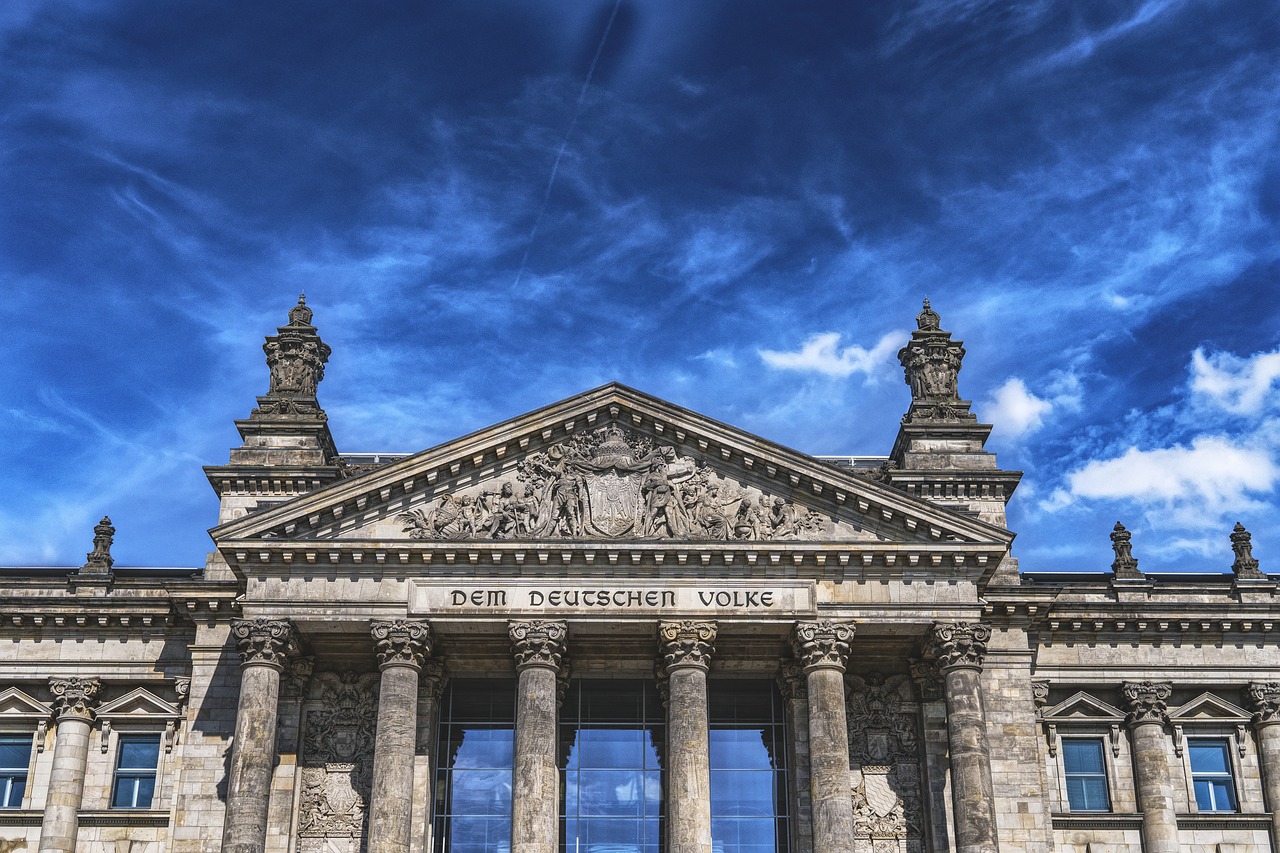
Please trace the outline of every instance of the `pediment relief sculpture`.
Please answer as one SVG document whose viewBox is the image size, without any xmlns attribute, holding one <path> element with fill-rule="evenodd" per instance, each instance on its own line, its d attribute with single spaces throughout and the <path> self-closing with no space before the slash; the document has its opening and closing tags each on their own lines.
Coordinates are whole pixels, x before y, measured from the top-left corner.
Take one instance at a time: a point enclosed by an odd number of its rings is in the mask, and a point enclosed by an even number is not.
<svg viewBox="0 0 1280 853">
<path fill-rule="evenodd" d="M 409 538 L 429 540 L 484 539 L 674 539 L 735 541 L 873 539 L 877 537 L 836 518 L 728 476 L 654 438 L 613 423 L 529 454 L 517 463 L 513 476 L 471 486 L 435 498 L 428 506 L 402 512 L 397 516 Z"/>
</svg>

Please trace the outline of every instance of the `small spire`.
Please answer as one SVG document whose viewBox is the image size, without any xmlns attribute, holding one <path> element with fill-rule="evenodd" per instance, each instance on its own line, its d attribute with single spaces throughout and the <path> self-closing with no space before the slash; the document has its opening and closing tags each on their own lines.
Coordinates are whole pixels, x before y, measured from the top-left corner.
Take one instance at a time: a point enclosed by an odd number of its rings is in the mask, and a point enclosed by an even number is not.
<svg viewBox="0 0 1280 853">
<path fill-rule="evenodd" d="M 940 316 L 930 308 L 930 299 L 926 298 L 923 301 L 923 310 L 917 315 L 916 319 L 919 331 L 940 331 Z"/>
<path fill-rule="evenodd" d="M 1259 561 L 1251 555 L 1251 535 L 1241 523 L 1237 521 L 1230 536 L 1235 559 L 1231 569 L 1237 578 L 1254 579 L 1265 579 L 1266 575 L 1259 570 Z"/>
<path fill-rule="evenodd" d="M 86 563 L 80 569 L 80 573 L 97 574 L 104 574 L 109 573 L 114 563 L 110 552 L 115 531 L 108 516 L 104 516 L 100 522 L 94 527 L 93 550 L 86 555 Z"/>
<path fill-rule="evenodd" d="M 289 321 L 289 325 L 294 326 L 310 326 L 313 315 L 311 309 L 306 306 L 305 299 L 305 293 L 299 295 L 298 303 L 288 313 Z"/>
<path fill-rule="evenodd" d="M 1121 522 L 1117 521 L 1110 536 L 1115 556 L 1112 566 L 1113 573 L 1117 579 L 1129 579 L 1142 578 L 1143 574 L 1138 569 L 1138 560 L 1132 555 L 1131 534 Z"/>
</svg>

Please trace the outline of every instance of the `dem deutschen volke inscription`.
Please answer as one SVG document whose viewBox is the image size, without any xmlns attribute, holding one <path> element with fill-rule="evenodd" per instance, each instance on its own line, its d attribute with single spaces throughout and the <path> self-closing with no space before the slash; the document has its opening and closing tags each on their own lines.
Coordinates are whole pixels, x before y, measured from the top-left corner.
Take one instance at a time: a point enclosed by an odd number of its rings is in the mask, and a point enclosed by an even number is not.
<svg viewBox="0 0 1280 853">
<path fill-rule="evenodd" d="M 598 580 L 543 582 L 461 582 L 456 579 L 448 581 L 415 581 L 410 606 L 414 614 L 519 615 L 580 615 L 601 614 L 644 617 L 679 615 L 801 616 L 815 613 L 814 585 L 808 581 L 774 581 L 767 583 L 622 583 Z"/>
</svg>

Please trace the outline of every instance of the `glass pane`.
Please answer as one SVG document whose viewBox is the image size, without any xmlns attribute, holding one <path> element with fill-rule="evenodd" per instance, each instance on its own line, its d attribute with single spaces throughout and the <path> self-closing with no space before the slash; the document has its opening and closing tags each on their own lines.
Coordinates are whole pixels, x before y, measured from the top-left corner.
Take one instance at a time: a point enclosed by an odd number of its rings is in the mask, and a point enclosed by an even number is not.
<svg viewBox="0 0 1280 853">
<path fill-rule="evenodd" d="M 28 769 L 32 745 L 32 739 L 26 736 L 17 738 L 8 737 L 0 738 L 0 769 L 25 771 Z"/>
<path fill-rule="evenodd" d="M 449 853 L 510 853 L 510 820 L 479 818 L 454 818 L 449 821 Z"/>
<path fill-rule="evenodd" d="M 1214 811 L 1213 800 L 1212 783 L 1205 780 L 1194 780 L 1194 785 L 1195 797 L 1198 810 L 1203 811 Z"/>
<path fill-rule="evenodd" d="M 1214 810 L 1221 811 L 1235 811 L 1234 794 L 1230 780 L 1222 780 L 1211 783 L 1213 792 Z"/>
<path fill-rule="evenodd" d="M 491 722 L 511 724 L 515 717 L 515 697 L 516 683 L 514 679 L 452 679 L 446 703 L 448 719 L 454 722 Z"/>
<path fill-rule="evenodd" d="M 134 805 L 138 808 L 151 808 L 154 795 L 155 777 L 147 776 L 149 777 L 141 777 L 136 780 L 136 796 Z"/>
<path fill-rule="evenodd" d="M 1084 809 L 1092 811 L 1109 811 L 1109 798 L 1105 778 L 1092 777 L 1081 779 L 1084 785 L 1085 799 Z"/>
<path fill-rule="evenodd" d="M 775 813 L 774 800 L 774 773 L 770 771 L 711 771 L 711 805 L 713 817 L 762 816 L 773 817 Z"/>
<path fill-rule="evenodd" d="M 1188 745 L 1191 766 L 1193 774 L 1211 773 L 1230 774 L 1230 767 L 1226 745 L 1220 741 L 1205 741 L 1189 740 Z"/>
<path fill-rule="evenodd" d="M 483 727 L 464 727 L 454 726 L 450 734 L 450 760 L 448 766 L 461 769 L 480 768 L 499 768 L 509 770 L 512 766 L 514 730 Z"/>
<path fill-rule="evenodd" d="M 646 826 L 655 822 L 624 819 L 595 818 L 589 819 L 578 818 L 566 820 L 566 851 L 581 853 L 641 853 L 646 841 L 656 847 L 657 838 L 646 838 L 657 826 Z"/>
<path fill-rule="evenodd" d="M 780 714 L 775 713 L 776 684 L 770 679 L 712 679 L 708 685 L 708 700 L 709 720 L 713 725 L 717 723 L 770 723 L 780 718 Z"/>
<path fill-rule="evenodd" d="M 152 737 L 121 737 L 119 741 L 119 749 L 117 767 L 123 769 L 154 770 L 157 766 L 159 751 L 159 735 Z"/>
<path fill-rule="evenodd" d="M 774 768 L 773 734 L 771 726 L 767 728 L 756 728 L 714 729 L 710 731 L 710 765 L 712 769 L 756 769 L 765 770 Z"/>
<path fill-rule="evenodd" d="M 1085 773 L 1100 774 L 1104 773 L 1101 743 L 1096 740 L 1063 740 L 1063 748 L 1064 766 L 1067 774 Z"/>
<path fill-rule="evenodd" d="M 645 732 L 639 728 L 619 729 L 605 729 L 585 728 L 578 731 L 576 743 L 570 755 L 570 767 L 597 768 L 630 767 L 640 768 L 644 766 Z"/>
<path fill-rule="evenodd" d="M 133 806 L 135 792 L 137 779 L 130 777 L 125 777 L 116 779 L 115 790 L 113 795 L 112 804 L 112 808 L 129 808 Z"/>
<path fill-rule="evenodd" d="M 643 814 L 646 797 L 645 773 L 640 770 L 585 770 L 577 773 L 577 790 L 579 814 L 587 816 L 638 816 Z"/>
<path fill-rule="evenodd" d="M 644 694 L 641 681 L 629 680 L 596 680 L 580 682 L 580 723 L 609 722 L 640 722 L 643 718 Z"/>
<path fill-rule="evenodd" d="M 23 775 L 14 776 L 4 777 L 0 783 L 3 787 L 4 795 L 3 808 L 21 808 L 27 777 Z"/>
<path fill-rule="evenodd" d="M 456 770 L 451 773 L 450 787 L 449 813 L 457 815 L 509 816 L 511 811 L 511 788 L 512 778 L 511 769 L 497 770 Z"/>
<path fill-rule="evenodd" d="M 734 819 L 713 819 L 712 826 L 713 850 L 725 853 L 771 853 L 775 848 L 777 834 L 773 818 L 736 818 Z"/>
</svg>

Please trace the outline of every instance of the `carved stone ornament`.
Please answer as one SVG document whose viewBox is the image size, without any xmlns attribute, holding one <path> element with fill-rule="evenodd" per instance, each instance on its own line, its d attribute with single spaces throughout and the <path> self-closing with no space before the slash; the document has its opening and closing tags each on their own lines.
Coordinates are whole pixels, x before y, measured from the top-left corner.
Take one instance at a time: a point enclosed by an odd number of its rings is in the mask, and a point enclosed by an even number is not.
<svg viewBox="0 0 1280 853">
<path fill-rule="evenodd" d="M 664 662 L 660 655 L 654 662 L 654 672 L 656 687 L 662 705 L 665 709 L 669 706 L 670 684 L 670 678 Z"/>
<path fill-rule="evenodd" d="M 1245 579 L 1267 579 L 1267 575 L 1259 570 L 1259 561 L 1253 557 L 1251 550 L 1251 534 L 1237 521 L 1230 536 L 1235 559 L 1231 569 L 1237 577 Z"/>
<path fill-rule="evenodd" d="M 324 673 L 316 677 L 313 689 L 317 707 L 306 714 L 303 746 L 301 791 L 298 817 L 299 853 L 329 853 L 334 850 L 360 850 L 367 830 L 367 809 L 370 795 L 377 717 L 377 674 Z"/>
<path fill-rule="evenodd" d="M 267 336 L 263 348 L 270 373 L 268 392 L 252 416 L 273 415 L 291 417 L 303 416 L 324 419 L 324 414 L 315 401 L 318 385 L 323 378 L 325 365 L 332 349 L 322 341 L 311 323 L 312 311 L 305 304 L 305 295 L 300 295 L 298 304 L 289 312 L 289 323 L 277 329 L 277 335 Z"/>
<path fill-rule="evenodd" d="M 855 634 L 855 625 L 850 622 L 816 621 L 796 623 L 792 633 L 792 645 L 795 656 L 803 665 L 807 671 L 817 668 L 834 668 L 843 671 L 847 663 L 851 642 Z"/>
<path fill-rule="evenodd" d="M 95 678 L 51 678 L 49 684 L 53 697 L 53 704 L 56 718 L 72 717 L 92 719 L 99 699 L 100 681 Z"/>
<path fill-rule="evenodd" d="M 660 622 L 658 627 L 659 649 L 662 661 L 667 671 L 677 667 L 699 667 L 704 669 L 709 668 L 711 657 L 714 653 L 714 641 L 717 635 L 717 626 L 715 622 L 705 621 L 684 620 Z"/>
<path fill-rule="evenodd" d="M 807 685 L 803 664 L 798 660 L 790 659 L 784 659 L 780 662 L 776 680 L 780 692 L 785 701 L 802 701 L 806 699 L 808 694 Z"/>
<path fill-rule="evenodd" d="M 295 648 L 292 625 L 288 620 L 277 620 L 261 618 L 250 620 L 232 620 L 232 634 L 235 638 L 242 665 L 268 665 L 282 668 Z"/>
<path fill-rule="evenodd" d="M 942 673 L 961 668 L 981 669 L 991 635 L 991 627 L 983 623 L 956 622 L 952 623 L 935 623 L 928 638 L 927 653 L 936 663 Z"/>
<path fill-rule="evenodd" d="M 917 658 L 909 662 L 911 676 L 916 685 L 917 690 L 922 701 L 937 701 L 942 699 L 942 673 L 937 661 L 931 659 Z"/>
<path fill-rule="evenodd" d="M 285 693 L 294 698 L 300 698 L 305 694 L 310 684 L 314 672 L 315 660 L 314 656 L 300 656 L 290 658 L 283 675 L 282 688 Z"/>
<path fill-rule="evenodd" d="M 696 459 L 679 455 L 677 449 L 614 423 L 526 455 L 516 466 L 516 481 L 490 482 L 438 497 L 428 508 L 411 510 L 397 516 L 409 538 L 434 540 L 475 539 L 513 540 L 529 539 L 624 538 L 740 541 L 843 539 L 865 538 L 870 535 L 799 504 L 721 476 Z"/>
<path fill-rule="evenodd" d="M 562 654 L 561 659 L 561 664 L 556 673 L 556 702 L 557 708 L 561 706 L 567 693 L 570 683 L 572 672 L 572 664 L 567 654 Z"/>
<path fill-rule="evenodd" d="M 185 707 L 189 699 L 191 683 L 192 678 L 184 676 L 174 678 L 174 689 L 177 700 L 178 707 Z"/>
<path fill-rule="evenodd" d="M 560 670 L 567 634 L 567 624 L 563 621 L 528 620 L 509 622 L 509 634 L 512 644 L 512 650 L 518 670 L 531 666 L 541 666 Z"/>
<path fill-rule="evenodd" d="M 1031 685 L 1033 697 L 1033 701 L 1038 713 L 1046 706 L 1048 705 L 1050 686 L 1048 681 L 1032 681 Z"/>
<path fill-rule="evenodd" d="M 94 528 L 93 546 L 92 551 L 86 555 L 86 562 L 78 571 L 82 574 L 106 574 L 110 571 L 114 563 L 111 552 L 115 530 L 108 516 L 104 516 Z"/>
<path fill-rule="evenodd" d="M 868 673 L 864 676 L 853 675 L 848 677 L 846 707 L 851 762 L 856 766 L 878 766 L 917 761 L 919 752 L 916 719 L 918 708 L 914 701 L 912 685 L 909 676 Z"/>
<path fill-rule="evenodd" d="M 1172 685 L 1168 682 L 1142 681 L 1144 682 L 1124 682 L 1121 689 L 1127 712 L 1126 723 L 1131 726 L 1151 722 L 1163 724 L 1168 721 L 1168 703 L 1172 690 Z"/>
<path fill-rule="evenodd" d="M 974 421 L 977 417 L 969 411 L 969 404 L 961 400 L 958 391 L 958 375 L 965 352 L 961 341 L 951 341 L 951 333 L 941 330 L 939 315 L 933 311 L 926 298 L 923 309 L 917 317 L 917 330 L 912 333 L 912 338 L 897 354 L 904 371 L 905 382 L 911 387 L 912 401 L 911 406 L 903 421 L 909 423 L 920 421 Z"/>
<path fill-rule="evenodd" d="M 420 694 L 424 697 L 438 703 L 441 698 L 449 680 L 447 666 L 442 658 L 429 658 L 423 663 L 420 678 Z"/>
<path fill-rule="evenodd" d="M 375 651 L 381 668 L 392 666 L 408 666 L 420 669 L 426 657 L 430 655 L 432 641 L 429 625 L 423 621 L 397 620 L 376 620 L 371 623 L 371 635 L 375 645 Z"/>
<path fill-rule="evenodd" d="M 1250 682 L 1245 691 L 1249 707 L 1254 711 L 1253 721 L 1254 725 L 1276 723 L 1280 722 L 1280 682 Z"/>
<path fill-rule="evenodd" d="M 1115 557 L 1112 565 L 1112 569 L 1116 578 L 1127 579 L 1141 579 L 1145 576 L 1138 569 L 1138 560 L 1132 555 L 1131 534 L 1123 524 L 1117 521 L 1110 536 Z"/>
</svg>

